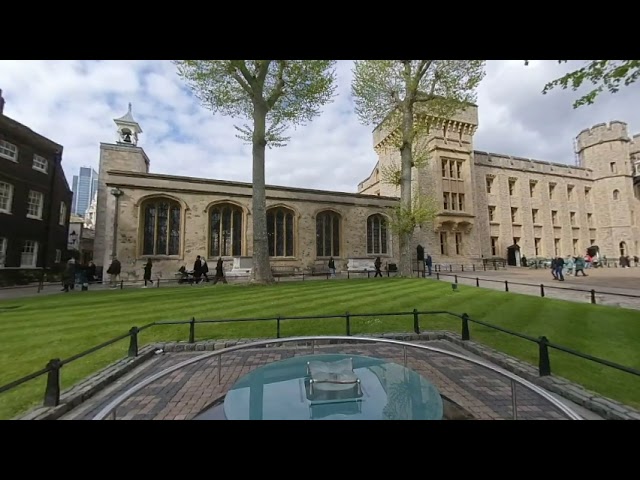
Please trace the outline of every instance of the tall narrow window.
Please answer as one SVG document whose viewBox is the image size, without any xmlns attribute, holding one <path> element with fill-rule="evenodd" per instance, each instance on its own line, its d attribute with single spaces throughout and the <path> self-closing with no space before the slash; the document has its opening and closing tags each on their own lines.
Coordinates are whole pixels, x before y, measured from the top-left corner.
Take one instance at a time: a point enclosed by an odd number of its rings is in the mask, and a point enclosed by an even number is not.
<svg viewBox="0 0 640 480">
<path fill-rule="evenodd" d="M 367 254 L 388 254 L 388 230 L 386 218 L 379 214 L 371 215 L 367 220 Z"/>
<path fill-rule="evenodd" d="M 498 237 L 491 237 L 491 255 L 493 256 L 497 256 L 498 254 Z"/>
<path fill-rule="evenodd" d="M 209 238 L 209 257 L 234 256 L 238 256 L 242 255 L 242 241 L 243 213 L 241 207 L 231 204 L 218 204 L 210 207 L 209 220 L 210 227 Z"/>
<path fill-rule="evenodd" d="M 147 200 L 143 205 L 143 244 L 142 255 L 179 255 L 180 247 L 181 211 L 180 205 L 176 202 L 170 199 L 162 198 Z"/>
<path fill-rule="evenodd" d="M 319 213 L 316 217 L 316 255 L 319 257 L 340 257 L 340 224 L 341 222 L 340 215 L 331 211 L 326 211 Z"/>
<path fill-rule="evenodd" d="M 267 230 L 269 254 L 272 257 L 294 257 L 294 214 L 292 210 L 284 207 L 276 207 L 267 211 Z"/>
<path fill-rule="evenodd" d="M 447 255 L 447 233 L 445 232 L 440 232 L 440 251 L 442 255 Z"/>
<path fill-rule="evenodd" d="M 7 238 L 3 237 L 0 237 L 0 268 L 4 267 L 5 265 L 6 258 L 7 244 Z"/>
<path fill-rule="evenodd" d="M 462 234 L 460 233 L 456 233 L 455 236 L 455 245 L 456 255 L 462 255 Z"/>
<path fill-rule="evenodd" d="M 11 213 L 13 196 L 13 185 L 5 182 L 0 182 L 0 213 Z"/>
</svg>

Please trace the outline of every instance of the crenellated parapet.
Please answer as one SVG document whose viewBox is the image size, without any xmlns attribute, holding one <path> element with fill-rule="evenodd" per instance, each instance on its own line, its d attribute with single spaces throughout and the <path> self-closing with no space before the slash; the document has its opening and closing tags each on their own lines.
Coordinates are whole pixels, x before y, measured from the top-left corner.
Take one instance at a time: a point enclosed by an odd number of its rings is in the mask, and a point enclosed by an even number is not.
<svg viewBox="0 0 640 480">
<path fill-rule="evenodd" d="M 628 135 L 627 126 L 625 122 L 615 120 L 608 123 L 603 123 L 597 124 L 588 129 L 581 131 L 576 138 L 576 145 L 577 153 L 581 152 L 585 149 L 603 143 L 616 141 L 627 142 L 631 141 Z"/>
<path fill-rule="evenodd" d="M 425 126 L 425 131 L 427 135 L 440 136 L 446 139 L 458 139 L 464 136 L 473 136 L 478 126 L 478 121 L 477 106 L 469 104 L 465 109 L 458 112 L 450 118 L 444 118 L 424 112 L 417 111 L 414 115 L 414 124 L 421 124 Z M 401 136 L 400 126 L 397 123 L 391 124 L 388 118 L 373 130 L 373 142 L 374 150 L 379 154 L 387 148 L 397 146 Z"/>
</svg>

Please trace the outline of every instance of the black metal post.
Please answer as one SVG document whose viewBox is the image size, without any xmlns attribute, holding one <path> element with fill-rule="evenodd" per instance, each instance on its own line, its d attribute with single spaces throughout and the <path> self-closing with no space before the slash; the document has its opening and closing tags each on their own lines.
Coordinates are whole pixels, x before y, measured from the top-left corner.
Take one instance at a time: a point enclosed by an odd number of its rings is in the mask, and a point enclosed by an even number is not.
<svg viewBox="0 0 640 480">
<path fill-rule="evenodd" d="M 477 278 L 476 276 L 476 287 L 480 287 L 479 280 L 478 276 Z"/>
<path fill-rule="evenodd" d="M 596 304 L 596 297 L 595 295 L 596 293 L 594 289 L 593 288 L 590 292 L 591 300 L 591 304 Z"/>
<path fill-rule="evenodd" d="M 508 282 L 509 281 L 505 280 L 505 292 L 509 292 L 509 289 Z"/>
<path fill-rule="evenodd" d="M 350 272 L 351 271 L 347 270 L 347 276 L 349 280 L 350 278 Z"/>
<path fill-rule="evenodd" d="M 280 338 L 281 334 L 281 327 L 280 323 L 281 321 L 281 317 L 279 314 L 276 319 L 277 328 L 276 337 L 276 338 Z"/>
<path fill-rule="evenodd" d="M 476 272 L 474 271 L 476 271 L 476 268 L 475 264 L 472 264 L 472 271 Z"/>
<path fill-rule="evenodd" d="M 193 316 L 189 323 L 190 324 L 189 337 L 189 343 L 194 343 L 195 341 L 195 319 Z"/>
<path fill-rule="evenodd" d="M 46 407 L 54 407 L 59 405 L 60 395 L 60 369 L 62 366 L 60 359 L 52 359 L 48 362 L 47 367 L 49 370 L 47 378 L 47 383 L 45 392 L 43 405 Z"/>
<path fill-rule="evenodd" d="M 541 297 L 545 297 L 545 293 L 544 286 L 543 284 L 540 284 L 540 293 Z"/>
<path fill-rule="evenodd" d="M 539 347 L 539 376 L 547 376 L 551 374 L 551 370 L 549 354 L 548 347 L 548 340 L 545 336 L 541 336 L 538 341 Z"/>
<path fill-rule="evenodd" d="M 454 275 L 454 283 L 457 284 L 458 284 L 458 277 L 457 275 L 458 274 Z"/>
<path fill-rule="evenodd" d="M 436 271 L 436 276 L 437 280 L 440 280 L 440 276 L 438 271 Z"/>
<path fill-rule="evenodd" d="M 469 318 L 467 314 L 463 312 L 462 317 L 462 341 L 466 341 L 470 340 L 470 335 L 468 318 Z"/>
<path fill-rule="evenodd" d="M 351 336 L 350 320 L 350 316 L 349 312 L 346 312 L 345 316 L 346 324 L 346 334 L 347 336 Z"/>
<path fill-rule="evenodd" d="M 464 264 L 461 264 L 461 271 L 464 272 Z"/>
<path fill-rule="evenodd" d="M 121 280 L 120 283 L 120 288 L 122 291 L 123 287 L 123 280 Z"/>
<path fill-rule="evenodd" d="M 134 326 L 129 330 L 130 336 L 130 343 L 128 353 L 128 357 L 138 357 L 138 337 L 139 329 Z"/>
<path fill-rule="evenodd" d="M 452 268 L 452 264 L 449 264 L 449 271 L 452 272 L 453 271 Z"/>
<path fill-rule="evenodd" d="M 413 315 L 414 331 L 416 334 L 420 334 L 419 315 L 417 309 L 414 309 L 413 311 Z"/>
<path fill-rule="evenodd" d="M 367 270 L 367 278 L 370 278 L 370 272 L 371 271 Z"/>
</svg>

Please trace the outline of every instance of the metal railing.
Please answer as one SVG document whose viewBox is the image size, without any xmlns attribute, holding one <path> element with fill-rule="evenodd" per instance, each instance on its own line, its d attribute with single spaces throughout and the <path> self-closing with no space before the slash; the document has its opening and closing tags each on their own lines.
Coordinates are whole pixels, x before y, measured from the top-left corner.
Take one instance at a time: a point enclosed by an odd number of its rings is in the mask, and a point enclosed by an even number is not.
<svg viewBox="0 0 640 480">
<path fill-rule="evenodd" d="M 193 344 L 196 340 L 196 324 L 216 324 L 246 322 L 275 322 L 275 339 L 282 339 L 281 328 L 283 322 L 290 321 L 333 319 L 344 319 L 345 336 L 352 337 L 352 320 L 356 318 L 375 317 L 393 317 L 403 316 L 412 318 L 412 329 L 415 334 L 421 334 L 421 315 L 445 315 L 458 318 L 461 322 L 461 337 L 463 341 L 471 341 L 470 322 L 538 344 L 538 371 L 540 376 L 551 375 L 550 348 L 624 372 L 640 377 L 640 370 L 603 359 L 549 341 L 546 336 L 534 337 L 482 321 L 470 318 L 466 313 L 460 314 L 447 311 L 420 311 L 413 309 L 413 311 L 373 313 L 349 313 L 314 316 L 291 316 L 287 317 L 279 315 L 274 317 L 197 320 L 193 317 L 185 321 L 158 321 L 139 327 L 132 327 L 128 332 L 66 359 L 62 360 L 57 358 L 50 360 L 44 368 L 0 387 L 0 394 L 11 390 L 29 381 L 46 374 L 48 375 L 43 404 L 46 408 L 59 405 L 61 392 L 60 383 L 60 372 L 63 366 L 129 337 L 128 357 L 137 357 L 139 350 L 139 333 L 151 327 L 166 325 L 189 325 L 188 343 Z"/>
<path fill-rule="evenodd" d="M 518 420 L 518 400 L 516 387 L 518 384 L 542 397 L 572 420 L 581 420 L 583 418 L 566 405 L 538 386 L 510 372 L 484 361 L 471 358 L 461 354 L 435 347 L 390 339 L 344 336 L 311 336 L 307 337 L 292 337 L 279 340 L 279 344 L 290 343 L 311 342 L 312 353 L 315 353 L 315 341 L 339 341 L 369 343 L 380 343 L 403 347 L 403 362 L 405 369 L 407 365 L 407 349 L 415 349 L 437 353 L 462 360 L 487 369 L 510 380 L 510 385 L 512 409 L 512 420 Z M 112 419 L 116 421 L 117 408 L 133 395 L 154 382 L 170 374 L 183 368 L 213 357 L 218 357 L 217 373 L 218 381 L 220 385 L 222 374 L 222 355 L 240 350 L 266 346 L 274 343 L 273 339 L 234 346 L 200 355 L 198 357 L 186 360 L 150 376 L 128 389 L 106 405 L 103 409 L 94 416 L 92 420 L 103 420 L 110 415 Z"/>
<path fill-rule="evenodd" d="M 439 280 L 443 277 L 453 277 L 453 283 L 457 285 L 459 279 L 475 280 L 475 287 L 481 287 L 480 282 L 497 283 L 504 284 L 504 291 L 509 292 L 509 285 L 539 288 L 540 297 L 545 297 L 546 289 L 551 289 L 580 292 L 590 294 L 590 304 L 596 304 L 596 295 L 607 295 L 628 298 L 640 299 L 640 295 L 629 294 L 600 291 L 593 289 L 582 289 L 573 287 L 555 286 L 540 284 L 535 284 L 518 282 L 498 279 L 493 279 L 474 277 L 469 277 L 456 274 L 450 274 L 435 272 L 436 279 Z M 414 270 L 414 273 L 418 272 L 418 276 L 422 276 L 423 270 Z"/>
</svg>

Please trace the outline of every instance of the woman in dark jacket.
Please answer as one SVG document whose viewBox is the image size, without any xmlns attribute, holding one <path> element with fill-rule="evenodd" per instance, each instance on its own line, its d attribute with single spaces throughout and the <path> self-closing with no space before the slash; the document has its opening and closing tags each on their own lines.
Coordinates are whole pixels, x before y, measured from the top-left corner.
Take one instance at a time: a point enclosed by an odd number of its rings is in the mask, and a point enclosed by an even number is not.
<svg viewBox="0 0 640 480">
<path fill-rule="evenodd" d="M 152 286 L 153 284 L 153 280 L 151 279 L 152 267 L 152 263 L 150 257 L 144 267 L 144 278 L 143 276 L 144 281 L 144 285 L 143 289 L 147 287 L 147 282 L 150 282 Z"/>
</svg>

